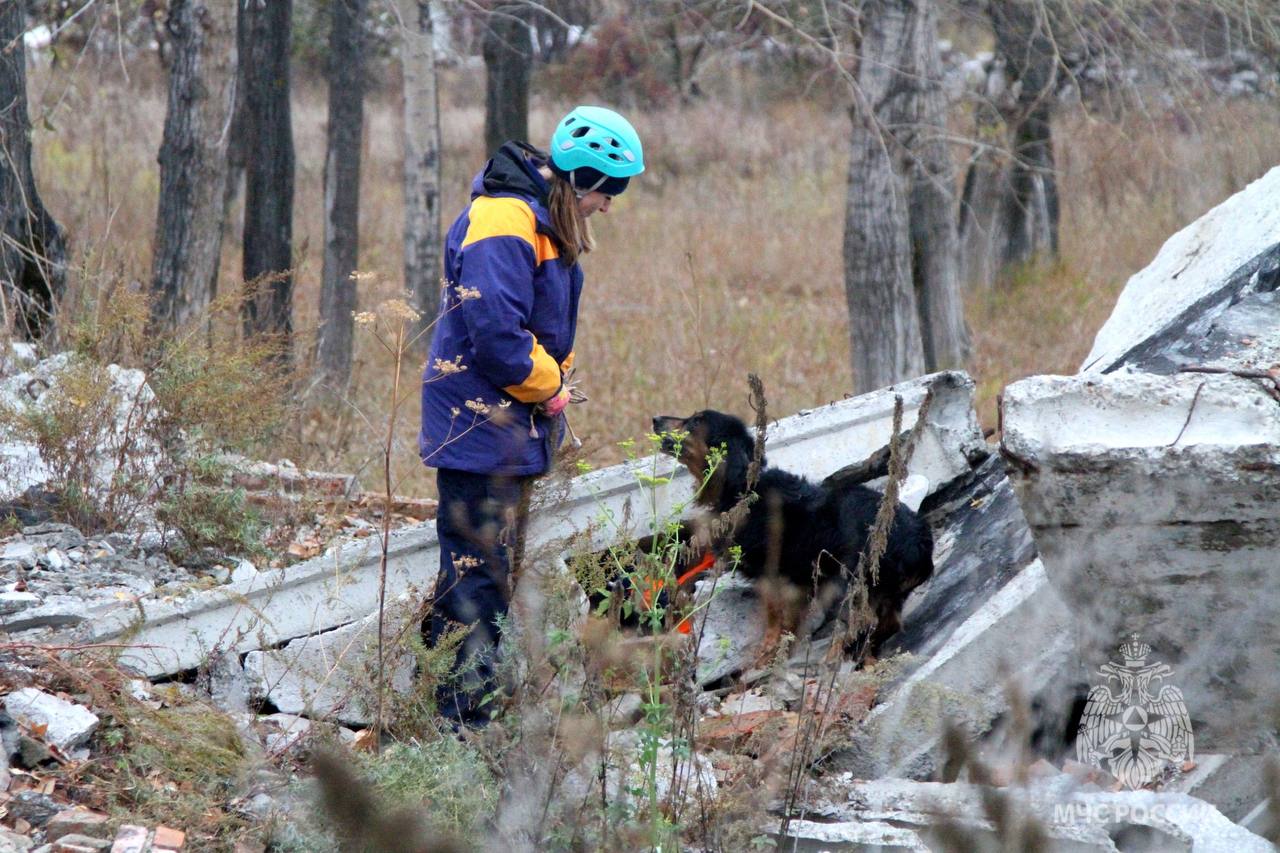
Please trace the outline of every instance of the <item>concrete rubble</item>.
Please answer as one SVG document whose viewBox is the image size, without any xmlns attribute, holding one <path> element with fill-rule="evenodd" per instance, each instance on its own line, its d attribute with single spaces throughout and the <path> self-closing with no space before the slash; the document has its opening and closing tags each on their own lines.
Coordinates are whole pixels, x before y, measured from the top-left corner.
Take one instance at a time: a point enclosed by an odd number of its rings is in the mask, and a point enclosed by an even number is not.
<svg viewBox="0 0 1280 853">
<path fill-rule="evenodd" d="M 1180 689 L 1194 733 L 1198 772 L 1181 782 L 1237 821 L 1258 813 L 1266 797 L 1262 767 L 1276 756 L 1280 689 L 1280 617 L 1271 590 L 1280 552 L 1280 385 L 1280 172 L 1276 168 L 1169 239 L 1151 264 L 1130 280 L 1077 376 L 1032 377 L 1005 389 L 1003 451 L 1050 580 L 1072 612 L 1072 682 L 1084 686 L 1100 682 L 1099 667 L 1117 657 L 1116 646 L 1131 632 L 1149 647 L 1150 660 L 1168 665 L 1163 683 Z"/>
<path fill-rule="evenodd" d="M 157 415 L 154 395 L 142 370 L 106 365 L 93 380 L 104 387 L 103 405 L 109 411 L 102 417 L 89 445 L 93 450 L 88 461 L 92 474 L 87 487 L 104 493 L 111 488 L 113 478 L 123 473 L 119 468 L 121 460 L 128 460 L 131 475 L 143 480 L 153 477 L 159 466 L 161 449 L 145 428 Z M 25 369 L 0 377 L 0 407 L 16 412 L 41 412 L 53 405 L 66 393 L 63 385 L 83 365 L 70 353 L 60 353 L 35 364 L 19 358 L 15 365 Z M 10 499 L 48 480 L 53 473 L 34 445 L 0 425 L 0 496 L 0 500 Z M 98 368 L 86 367 L 89 371 L 98 372 Z"/>
<path fill-rule="evenodd" d="M 5 711 L 18 722 L 30 728 L 39 726 L 44 728 L 44 740 L 66 752 L 84 744 L 98 727 L 100 718 L 83 706 L 43 692 L 34 688 L 24 688 L 8 694 L 4 700 Z"/>
<path fill-rule="evenodd" d="M 163 547 L 173 542 L 176 535 L 140 536 L 119 533 L 87 538 L 71 525 L 45 522 L 27 527 L 0 547 L 0 622 L 0 630 L 12 634 L 35 631 L 29 637 L 82 624 L 99 608 L 113 608 L 145 596 L 167 597 L 198 586 L 202 577 L 209 577 L 217 568 L 193 569 L 177 565 L 163 553 Z"/>
<path fill-rule="evenodd" d="M 1230 821 L 1211 805 L 1186 794 L 1144 791 L 1118 792 L 1082 789 L 1062 774 L 1042 778 L 1025 787 L 998 788 L 967 783 L 918 782 L 898 779 L 838 783 L 806 813 L 809 819 L 790 823 L 788 838 L 854 845 L 892 844 L 909 850 L 954 849 L 1006 851 L 1013 839 L 1024 838 L 1025 847 L 1015 842 L 1013 848 L 1042 851 L 1099 851 L 1146 850 L 1233 853 L 1269 853 L 1275 849 L 1268 841 Z M 893 830 L 892 841 L 876 841 L 877 836 L 887 836 Z M 778 824 L 766 824 L 761 828 L 776 832 Z"/>
<path fill-rule="evenodd" d="M 1264 55 L 1239 48 L 1210 57 L 1199 50 L 1170 49 L 1165 56 L 1151 56 L 1150 61 L 1105 51 L 1064 49 L 1060 57 L 1064 70 L 1055 93 L 1057 100 L 1068 103 L 1081 101 L 1102 103 L 1125 90 L 1136 91 L 1145 85 L 1167 90 L 1170 85 L 1169 74 L 1177 74 L 1181 86 L 1203 85 L 1218 95 L 1230 98 L 1274 98 L 1280 95 L 1280 84 L 1271 64 Z M 1016 96 L 1018 82 L 1007 71 L 1003 60 L 990 51 L 980 51 L 971 55 L 954 49 L 950 40 L 940 40 L 944 90 L 951 101 L 968 100 L 1008 107 Z"/>
<path fill-rule="evenodd" d="M 371 672 L 376 670 L 377 621 L 374 615 L 336 630 L 293 640 L 278 649 L 248 652 L 244 660 L 246 683 L 253 698 L 267 701 L 281 712 L 335 720 L 346 724 L 367 725 L 373 720 L 374 708 L 371 702 Z M 405 644 L 397 639 L 414 607 L 407 600 L 393 604 L 388 610 L 385 629 L 387 682 L 391 689 L 406 693 L 411 689 L 415 663 Z"/>
</svg>

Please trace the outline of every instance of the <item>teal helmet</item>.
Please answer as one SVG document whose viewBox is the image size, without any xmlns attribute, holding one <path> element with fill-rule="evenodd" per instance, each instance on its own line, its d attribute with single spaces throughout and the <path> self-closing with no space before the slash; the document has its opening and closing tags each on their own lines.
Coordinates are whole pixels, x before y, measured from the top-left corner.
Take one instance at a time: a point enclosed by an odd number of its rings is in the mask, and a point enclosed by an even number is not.
<svg viewBox="0 0 1280 853">
<path fill-rule="evenodd" d="M 633 126 L 620 114 L 604 107 L 579 106 L 566 115 L 557 125 L 551 140 L 550 166 L 555 173 L 569 181 L 579 196 L 595 189 L 615 196 L 624 190 L 631 177 L 644 171 L 642 143 Z"/>
</svg>

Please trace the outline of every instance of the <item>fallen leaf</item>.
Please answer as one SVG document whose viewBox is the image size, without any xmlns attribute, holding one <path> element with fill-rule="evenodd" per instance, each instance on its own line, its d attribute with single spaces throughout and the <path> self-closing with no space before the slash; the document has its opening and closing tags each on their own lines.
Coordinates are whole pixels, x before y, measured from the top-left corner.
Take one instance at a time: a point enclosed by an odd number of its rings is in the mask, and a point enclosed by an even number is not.
<svg viewBox="0 0 1280 853">
<path fill-rule="evenodd" d="M 375 750 L 378 742 L 374 728 L 367 728 L 357 732 L 353 744 L 354 748 L 358 750 L 371 752 Z"/>
<path fill-rule="evenodd" d="M 316 556 L 321 550 L 320 544 L 314 540 L 305 540 L 307 541 L 293 543 L 288 546 L 287 550 L 290 555 L 304 559 Z"/>
</svg>

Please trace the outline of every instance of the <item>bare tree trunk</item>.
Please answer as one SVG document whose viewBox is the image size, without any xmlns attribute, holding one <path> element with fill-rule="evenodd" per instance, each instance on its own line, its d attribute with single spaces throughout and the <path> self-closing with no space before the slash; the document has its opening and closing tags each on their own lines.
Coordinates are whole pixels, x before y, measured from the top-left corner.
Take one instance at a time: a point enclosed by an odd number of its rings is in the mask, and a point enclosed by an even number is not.
<svg viewBox="0 0 1280 853">
<path fill-rule="evenodd" d="M 292 230 L 294 183 L 294 151 L 291 126 L 289 62 L 292 0 L 239 0 L 244 36 L 240 78 L 245 89 L 242 134 L 246 185 L 243 239 L 243 277 L 247 288 L 242 308 L 246 336 L 269 334 L 280 336 L 281 358 L 287 362 L 292 324 Z"/>
<path fill-rule="evenodd" d="M 1046 21 L 1049 7 L 1042 1 L 1008 0 L 988 6 L 996 41 L 996 54 L 1003 62 L 1005 77 L 990 93 L 997 103 L 979 111 L 978 117 L 984 128 L 994 128 L 993 142 L 1005 152 L 976 152 L 966 175 L 960 217 L 964 282 L 968 285 L 988 285 L 996 281 L 1003 269 L 1043 254 L 1058 254 L 1059 206 L 1051 130 L 1057 52 Z M 1006 94 L 1015 83 L 1019 84 L 1016 97 Z"/>
<path fill-rule="evenodd" d="M 219 263 L 226 168 L 226 152 L 233 109 L 236 56 L 235 4 L 208 0 L 171 0 L 166 23 L 172 50 L 167 112 L 159 157 L 160 183 L 152 273 L 152 321 L 158 326 L 171 327 L 185 322 L 200 314 L 211 301 Z"/>
<path fill-rule="evenodd" d="M 1008 155 L 1001 150 L 1005 147 L 1003 119 L 994 104 L 982 103 L 976 111 L 977 137 L 986 144 L 974 150 L 966 171 L 959 212 L 959 225 L 961 280 L 964 287 L 985 286 L 995 281 L 1000 271 L 1004 248 L 1008 241 L 1004 208 L 1010 193 Z"/>
<path fill-rule="evenodd" d="M 0 81 L 0 331 L 12 327 L 21 336 L 31 341 L 52 331 L 56 304 L 64 289 L 66 266 L 65 238 L 62 230 L 45 208 L 36 188 L 31 162 L 31 130 L 27 107 L 24 41 L 25 23 L 24 4 L 16 2 L 0 3 Z"/>
<path fill-rule="evenodd" d="M 989 9 L 996 35 L 997 53 L 1005 58 L 1010 83 L 1021 82 L 1015 109 L 1007 118 L 1013 157 L 1010 194 L 1005 210 L 1008 239 L 1001 259 L 1006 265 L 1023 262 L 1042 252 L 1057 255 L 1059 209 L 1052 144 L 1051 125 L 1056 63 L 1055 47 L 1049 32 L 1043 0 L 1009 0 L 991 4 Z"/>
<path fill-rule="evenodd" d="M 911 70 L 913 20 L 908 0 L 871 0 L 864 9 L 861 54 L 857 77 L 860 96 L 853 110 L 844 243 L 845 287 L 849 314 L 854 393 L 864 393 L 916 375 L 924 371 L 925 361 L 913 272 L 909 185 L 905 177 L 908 152 L 892 131 L 895 126 L 909 126 L 914 98 L 911 81 L 903 75 Z"/>
<path fill-rule="evenodd" d="M 439 308 L 441 284 L 441 137 L 433 26 L 430 0 L 398 0 L 403 28 L 402 71 L 403 75 L 405 144 L 404 175 L 405 220 L 404 229 L 404 273 L 406 289 L 412 294 L 421 319 L 415 334 L 434 320 Z M 424 334 L 418 338 L 418 349 L 425 351 L 429 342 Z"/>
<path fill-rule="evenodd" d="M 533 56 L 530 30 L 526 20 L 529 7 L 525 4 L 499 4 L 489 15 L 482 43 L 482 50 L 486 67 L 486 107 L 485 140 L 487 153 L 491 154 L 508 140 L 528 140 L 528 117 L 529 83 Z"/>
<path fill-rule="evenodd" d="M 329 106 L 324 187 L 325 225 L 320 327 L 317 350 L 319 368 L 329 382 L 343 388 L 350 378 L 353 332 L 352 314 L 357 304 L 357 285 L 351 277 L 358 265 L 359 200 L 361 139 L 363 126 L 364 67 L 364 43 L 362 27 L 366 5 L 365 0 L 332 0 L 329 64 Z"/>
<path fill-rule="evenodd" d="M 963 311 L 954 187 L 955 177 L 946 139 L 946 99 L 942 87 L 942 65 L 937 43 L 936 17 L 931 0 L 914 0 L 914 63 L 912 84 L 915 89 L 916 130 L 910 137 L 910 147 L 914 160 L 910 172 L 911 189 L 909 214 L 913 254 L 913 270 L 919 307 L 926 370 L 932 371 L 962 366 L 969 354 L 970 344 Z"/>
<path fill-rule="evenodd" d="M 247 139 L 245 81 L 247 70 L 244 62 L 238 61 L 234 85 L 234 102 L 231 121 L 229 126 L 226 156 L 227 171 L 224 182 L 222 225 L 224 239 L 242 238 L 244 221 L 243 212 L 238 222 L 233 219 L 236 203 L 241 197 L 245 181 L 247 149 L 250 143 Z M 237 18 L 237 57 L 243 57 L 249 55 L 248 32 L 248 22 L 241 6 Z"/>
</svg>

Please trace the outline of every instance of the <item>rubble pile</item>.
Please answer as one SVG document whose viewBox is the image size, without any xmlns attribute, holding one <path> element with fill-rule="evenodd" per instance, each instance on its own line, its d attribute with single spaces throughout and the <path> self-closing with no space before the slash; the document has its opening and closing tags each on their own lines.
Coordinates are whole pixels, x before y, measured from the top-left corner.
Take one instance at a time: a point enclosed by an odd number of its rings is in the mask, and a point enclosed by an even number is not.
<svg viewBox="0 0 1280 853">
<path fill-rule="evenodd" d="M 154 532 L 138 537 L 120 533 L 88 538 L 71 525 L 51 522 L 25 527 L 0 545 L 0 631 L 29 640 L 84 623 L 96 606 L 112 606 L 144 596 L 173 596 L 204 583 L 214 583 L 248 569 L 249 563 L 195 570 L 177 565 L 165 555 L 176 534 Z"/>
</svg>

